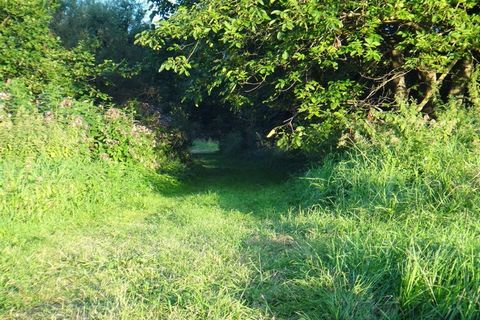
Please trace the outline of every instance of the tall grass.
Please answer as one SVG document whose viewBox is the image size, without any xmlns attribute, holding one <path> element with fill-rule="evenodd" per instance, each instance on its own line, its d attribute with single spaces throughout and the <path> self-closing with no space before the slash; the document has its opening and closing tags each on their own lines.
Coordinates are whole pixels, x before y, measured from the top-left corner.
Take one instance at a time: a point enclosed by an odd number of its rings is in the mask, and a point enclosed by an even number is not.
<svg viewBox="0 0 480 320">
<path fill-rule="evenodd" d="M 343 317 L 361 319 L 380 318 L 443 319 L 477 319 L 480 315 L 480 242 L 479 237 L 480 179 L 479 118 L 476 110 L 457 110 L 453 107 L 439 115 L 437 120 L 429 120 L 415 115 L 407 109 L 393 117 L 381 117 L 381 124 L 367 124 L 359 131 L 348 151 L 341 156 L 327 158 L 321 166 L 311 169 L 300 185 L 302 197 L 311 208 L 307 213 L 287 219 L 283 225 L 310 226 L 309 235 L 304 240 L 315 249 L 317 270 L 311 269 L 309 275 L 332 280 L 332 292 L 320 299 L 326 309 L 330 308 L 329 318 Z M 345 308 L 342 312 L 339 305 Z"/>
<path fill-rule="evenodd" d="M 54 92 L 45 92 L 41 97 L 33 96 L 21 82 L 14 80 L 0 87 L 0 220 L 4 225 L 8 222 L 16 222 L 43 223 L 92 214 L 98 215 L 119 205 L 127 205 L 134 201 L 135 195 L 147 192 L 152 188 L 148 177 L 154 174 L 154 170 L 165 164 L 166 158 L 162 151 L 155 148 L 156 141 L 151 131 L 134 122 L 132 117 L 118 109 L 95 106 L 91 102 L 79 101 L 59 96 Z"/>
<path fill-rule="evenodd" d="M 90 161 L 79 159 L 60 160 L 54 161 L 41 158 L 24 162 L 0 161 L 0 219 L 3 221 L 40 223 L 78 217 L 85 214 L 98 215 L 121 204 L 126 205 L 138 195 L 149 191 L 147 175 L 143 176 L 139 169 L 117 164 L 111 164 L 98 161 Z"/>
<path fill-rule="evenodd" d="M 49 271 L 44 271 L 54 264 L 62 265 L 60 256 L 67 254 L 69 247 L 78 252 L 77 243 L 70 243 L 77 232 L 93 229 L 99 225 L 103 227 L 125 218 L 129 212 L 137 213 L 154 206 L 157 191 L 173 187 L 176 180 L 166 175 L 157 174 L 157 170 L 172 167 L 167 155 L 157 142 L 152 132 L 134 121 L 132 116 L 118 109 L 97 106 L 90 102 L 78 101 L 47 92 L 42 96 L 33 96 L 23 84 L 14 80 L 7 84 L 0 84 L 0 319 L 41 317 L 30 311 L 24 316 L 17 315 L 20 309 L 41 300 L 41 289 L 35 286 L 40 281 L 45 289 L 46 302 L 59 285 L 57 274 L 50 288 L 47 283 Z M 61 291 L 60 300 L 65 299 L 68 288 Z M 46 259 L 43 255 L 44 251 L 53 254 Z M 60 249 L 52 249 L 52 243 Z M 53 273 L 63 268 L 58 267 Z"/>
<path fill-rule="evenodd" d="M 448 112 L 442 113 L 437 121 L 431 121 L 409 114 L 404 113 L 387 119 L 381 126 L 366 127 L 367 134 L 357 136 L 354 144 L 341 162 L 329 157 L 321 168 L 314 169 L 309 172 L 306 179 L 312 179 L 311 200 L 327 206 L 332 210 L 338 208 L 342 211 L 348 210 L 352 215 L 364 213 L 378 215 L 387 218 L 391 216 L 400 217 L 416 216 L 423 213 L 433 213 L 438 217 L 447 217 L 452 214 L 466 213 L 473 214 L 478 212 L 480 198 L 475 196 L 480 180 L 479 136 L 478 117 L 474 111 L 468 112 L 454 109 Z"/>
</svg>

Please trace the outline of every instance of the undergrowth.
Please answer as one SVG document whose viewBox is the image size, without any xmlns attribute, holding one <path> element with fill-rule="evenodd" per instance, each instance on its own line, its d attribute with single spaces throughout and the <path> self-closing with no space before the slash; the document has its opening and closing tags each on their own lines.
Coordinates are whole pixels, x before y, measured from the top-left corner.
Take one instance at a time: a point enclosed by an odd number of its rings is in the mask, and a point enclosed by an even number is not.
<svg viewBox="0 0 480 320">
<path fill-rule="evenodd" d="M 63 97 L 53 89 L 39 96 L 31 93 L 29 88 L 19 80 L 13 80 L 0 84 L 0 220 L 4 226 L 14 223 L 39 224 L 104 214 L 116 207 L 134 205 L 136 197 L 149 193 L 154 189 L 156 172 L 160 170 L 173 170 L 177 161 L 162 149 L 163 145 L 157 141 L 153 131 L 135 121 L 133 115 L 113 107 L 98 106 L 89 101 L 81 101 Z M 7 228 L 1 228 L 5 233 Z"/>
<path fill-rule="evenodd" d="M 480 313 L 479 241 L 480 227 L 478 215 L 480 205 L 479 186 L 480 159 L 478 115 L 476 110 L 464 111 L 450 106 L 449 110 L 439 114 L 436 120 L 421 117 L 407 107 L 394 116 L 377 115 L 378 123 L 367 123 L 358 131 L 345 154 L 325 159 L 321 166 L 311 169 L 298 186 L 300 196 L 310 209 L 298 215 L 291 215 L 280 224 L 281 228 L 292 227 L 297 231 L 307 228 L 307 235 L 301 237 L 309 247 L 298 251 L 307 256 L 313 249 L 316 257 L 305 265 L 308 270 L 308 287 L 323 278 L 321 287 L 312 291 L 299 290 L 308 295 L 304 301 L 316 301 L 326 311 L 325 318 L 369 319 L 373 318 L 408 319 L 477 319 Z"/>
</svg>

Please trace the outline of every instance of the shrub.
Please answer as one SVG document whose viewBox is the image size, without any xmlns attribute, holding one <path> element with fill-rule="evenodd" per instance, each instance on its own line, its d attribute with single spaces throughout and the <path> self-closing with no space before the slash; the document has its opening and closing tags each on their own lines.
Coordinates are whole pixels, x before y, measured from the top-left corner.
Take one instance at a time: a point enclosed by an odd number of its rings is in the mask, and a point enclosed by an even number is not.
<svg viewBox="0 0 480 320">
<path fill-rule="evenodd" d="M 80 47 L 69 51 L 63 48 L 55 35 L 50 31 L 49 26 L 52 15 L 59 3 L 55 0 L 5 0 L 0 6 L 0 20 L 2 24 L 0 30 L 0 81 L 5 81 L 9 79 L 21 79 L 34 92 L 38 94 L 53 87 L 57 92 L 61 92 L 65 95 L 90 95 L 106 99 L 105 95 L 89 85 L 89 81 L 104 72 L 111 66 L 110 61 L 100 65 L 95 64 L 94 56 Z"/>
<path fill-rule="evenodd" d="M 137 206 L 136 202 L 144 194 L 152 193 L 154 185 L 162 184 L 169 185 L 153 170 L 174 168 L 178 163 L 156 139 L 154 132 L 136 122 L 133 114 L 110 106 L 97 106 L 89 101 L 80 101 L 70 98 L 65 98 L 53 87 L 39 95 L 33 94 L 27 85 L 19 78 L 0 84 L 0 225 L 6 226 L 0 232 L 10 232 L 15 223 L 50 223 L 71 217 L 78 220 L 78 216 L 103 214 L 120 207 Z"/>
<path fill-rule="evenodd" d="M 98 159 L 110 161 L 137 164 L 147 168 L 159 168 L 166 159 L 164 151 L 156 147 L 155 135 L 152 131 L 134 121 L 133 115 L 119 109 L 111 107 L 95 106 L 92 102 L 75 100 L 70 98 L 62 98 L 55 92 L 46 91 L 40 96 L 35 97 L 21 81 L 15 80 L 0 86 L 0 155 L 4 158 L 26 159 L 39 157 L 57 159 L 77 158 Z"/>
</svg>

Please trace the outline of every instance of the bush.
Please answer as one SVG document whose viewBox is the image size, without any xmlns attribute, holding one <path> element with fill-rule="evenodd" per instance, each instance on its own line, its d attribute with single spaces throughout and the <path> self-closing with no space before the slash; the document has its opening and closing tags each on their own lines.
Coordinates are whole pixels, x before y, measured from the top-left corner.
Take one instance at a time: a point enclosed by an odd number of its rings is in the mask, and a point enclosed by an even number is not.
<svg viewBox="0 0 480 320">
<path fill-rule="evenodd" d="M 91 86 L 89 82 L 109 68 L 111 64 L 107 62 L 101 65 L 96 65 L 94 56 L 80 47 L 69 51 L 63 48 L 59 40 L 49 29 L 50 22 L 58 2 L 54 0 L 8 0 L 2 2 L 0 6 L 0 20 L 2 24 L 0 30 L 0 81 L 6 81 L 10 79 L 21 79 L 35 94 L 39 94 L 54 87 L 57 92 L 61 92 L 65 95 L 91 95 L 106 99 L 107 97 Z"/>
<path fill-rule="evenodd" d="M 77 158 L 118 162 L 140 165 L 147 168 L 156 169 L 168 160 L 164 151 L 157 146 L 154 133 L 146 127 L 135 122 L 133 116 L 119 109 L 111 107 L 98 107 L 87 101 L 77 101 L 70 98 L 62 98 L 55 92 L 45 92 L 41 97 L 35 97 L 22 82 L 16 80 L 0 86 L 0 157 L 21 160 L 40 157 L 54 159 Z"/>
<path fill-rule="evenodd" d="M 164 142 L 158 143 L 154 132 L 136 122 L 133 114 L 110 106 L 96 106 L 91 102 L 62 97 L 55 89 L 45 90 L 42 95 L 34 95 L 22 80 L 16 79 L 0 84 L 0 224 L 6 226 L 0 232 L 10 232 L 9 223 L 52 222 L 84 215 L 97 215 L 123 207 L 134 206 L 142 194 L 152 193 L 152 188 L 159 183 L 152 180 L 164 177 L 156 174 L 156 169 L 171 170 L 176 168 L 179 162 L 169 154 Z"/>
</svg>

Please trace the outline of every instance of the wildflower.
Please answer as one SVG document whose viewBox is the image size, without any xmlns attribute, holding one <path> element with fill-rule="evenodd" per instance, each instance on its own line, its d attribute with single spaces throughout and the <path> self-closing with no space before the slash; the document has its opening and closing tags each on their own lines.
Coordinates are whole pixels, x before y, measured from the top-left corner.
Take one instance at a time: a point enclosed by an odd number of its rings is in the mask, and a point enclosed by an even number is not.
<svg viewBox="0 0 480 320">
<path fill-rule="evenodd" d="M 70 123 L 70 126 L 77 128 L 87 128 L 88 126 L 85 122 L 83 118 L 83 117 L 78 115 L 73 118 Z"/>
<path fill-rule="evenodd" d="M 152 131 L 148 128 L 142 125 L 134 124 L 131 130 L 131 134 L 135 137 L 139 137 L 141 135 L 147 135 L 152 134 Z"/>
<path fill-rule="evenodd" d="M 113 146 L 118 145 L 121 143 L 117 140 L 108 138 L 106 140 L 105 138 L 105 143 L 109 146 Z"/>
<path fill-rule="evenodd" d="M 99 153 L 99 158 L 102 160 L 106 161 L 110 160 L 110 159 L 109 155 L 105 153 L 101 153 L 100 155 Z"/>
<path fill-rule="evenodd" d="M 11 97 L 11 95 L 5 92 L 0 92 L 0 100 L 9 100 Z"/>
<path fill-rule="evenodd" d="M 44 114 L 44 121 L 47 123 L 51 123 L 55 120 L 55 116 L 53 112 L 51 111 L 46 111 Z"/>
<path fill-rule="evenodd" d="M 70 98 L 66 98 L 63 100 L 62 101 L 59 106 L 62 108 L 70 108 L 73 104 L 73 100 Z"/>
<path fill-rule="evenodd" d="M 124 118 L 124 115 L 122 111 L 116 108 L 110 108 L 105 112 L 104 116 L 106 120 L 116 120 L 122 118 Z"/>
</svg>

